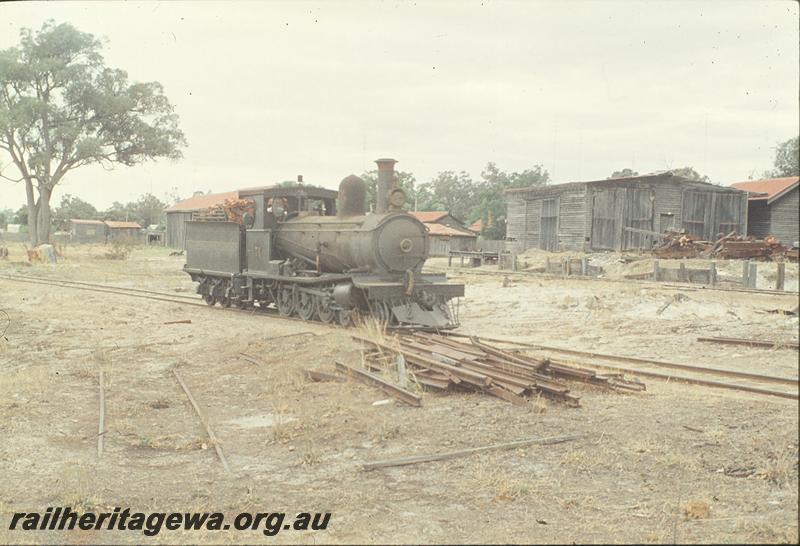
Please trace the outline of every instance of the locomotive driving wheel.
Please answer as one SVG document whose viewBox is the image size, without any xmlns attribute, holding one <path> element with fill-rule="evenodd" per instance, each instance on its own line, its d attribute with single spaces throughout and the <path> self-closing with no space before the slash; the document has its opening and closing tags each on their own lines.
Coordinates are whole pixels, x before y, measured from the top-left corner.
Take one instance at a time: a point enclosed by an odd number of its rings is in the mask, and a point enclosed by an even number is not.
<svg viewBox="0 0 800 546">
<path fill-rule="evenodd" d="M 296 300 L 296 312 L 300 318 L 307 321 L 312 320 L 316 311 L 316 304 L 314 296 L 302 291 L 298 293 Z"/>
<path fill-rule="evenodd" d="M 321 322 L 326 323 L 331 323 L 336 317 L 336 311 L 330 307 L 330 301 L 326 298 L 316 297 L 315 299 L 317 314 Z"/>
<path fill-rule="evenodd" d="M 212 295 L 214 294 L 203 294 L 202 297 L 206 304 L 210 306 L 214 306 L 216 302 L 216 298 Z"/>
<path fill-rule="evenodd" d="M 295 309 L 295 301 L 294 292 L 291 286 L 283 286 L 278 291 L 276 305 L 281 316 L 291 316 Z"/>
</svg>

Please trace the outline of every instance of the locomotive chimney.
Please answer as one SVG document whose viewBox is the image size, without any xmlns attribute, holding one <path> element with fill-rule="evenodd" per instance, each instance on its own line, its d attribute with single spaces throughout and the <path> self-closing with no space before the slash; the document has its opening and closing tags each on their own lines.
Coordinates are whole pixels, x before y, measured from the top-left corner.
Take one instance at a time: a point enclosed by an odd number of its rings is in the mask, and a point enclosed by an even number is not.
<svg viewBox="0 0 800 546">
<path fill-rule="evenodd" d="M 366 196 L 367 191 L 365 182 L 359 177 L 355 175 L 350 175 L 341 181 L 339 188 L 338 199 L 337 216 L 342 217 L 363 215 L 365 210 Z"/>
<path fill-rule="evenodd" d="M 376 202 L 375 213 L 384 213 L 388 211 L 390 207 L 389 203 L 390 195 L 395 188 L 394 179 L 395 175 L 394 170 L 394 166 L 397 161 L 390 158 L 383 158 L 375 160 L 378 167 L 378 176 L 376 196 Z"/>
</svg>

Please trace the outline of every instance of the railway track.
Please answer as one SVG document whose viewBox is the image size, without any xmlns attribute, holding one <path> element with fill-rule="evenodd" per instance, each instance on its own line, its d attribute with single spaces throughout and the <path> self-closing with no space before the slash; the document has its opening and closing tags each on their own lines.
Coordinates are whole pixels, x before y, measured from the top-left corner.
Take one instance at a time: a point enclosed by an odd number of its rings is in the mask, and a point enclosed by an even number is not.
<svg viewBox="0 0 800 546">
<path fill-rule="evenodd" d="M 733 390 L 797 400 L 799 378 L 782 377 L 704 366 L 684 364 L 643 358 L 592 352 L 500 339 L 482 338 L 488 341 L 515 345 L 525 352 L 532 352 L 544 357 L 555 358 L 568 363 L 599 368 L 612 371 L 669 381 L 723 389 Z M 458 337 L 470 337 L 457 333 L 448 333 L 448 335 Z M 677 370 L 681 373 L 670 371 L 664 372 L 665 368 L 671 370 Z M 726 381 L 719 380 L 714 377 L 725 377 Z M 560 355 L 565 355 L 571 359 L 566 360 Z"/>
<path fill-rule="evenodd" d="M 482 338 L 483 340 L 516 345 L 527 350 L 549 355 L 553 353 L 579 357 L 573 363 L 676 382 L 755 393 L 798 400 L 798 378 L 786 378 L 722 369 L 674 363 L 641 358 L 590 352 L 503 339 Z M 282 316 L 274 309 L 267 308 L 245 309 L 208 306 L 200 297 L 172 294 L 144 289 L 120 287 L 80 281 L 56 280 L 33 276 L 9 275 L 0 275 L 0 279 L 16 282 L 45 285 L 126 296 L 230 312 L 276 318 L 309 324 L 300 318 Z M 342 326 L 314 321 L 314 325 L 341 329 Z M 729 378 L 735 382 L 724 382 L 708 378 L 709 375 Z M 664 368 L 680 370 L 681 374 L 663 372 Z M 471 337 L 453 332 L 446 334 L 457 337 Z M 778 383 L 780 390 L 766 387 L 767 383 L 771 387 Z M 628 365 L 621 368 L 620 363 Z"/>
<path fill-rule="evenodd" d="M 194 296 L 178 294 L 172 294 L 156 291 L 134 288 L 129 288 L 103 284 L 78 281 L 47 279 L 42 277 L 15 275 L 0 275 L 0 278 L 14 282 L 54 286 L 58 287 L 119 295 L 178 304 L 195 306 L 219 312 L 223 311 L 274 318 L 325 327 L 338 328 L 343 328 L 336 324 L 313 321 L 307 321 L 297 317 L 281 315 L 277 309 L 258 307 L 244 309 L 233 307 L 210 306 L 202 300 L 201 296 Z"/>
</svg>

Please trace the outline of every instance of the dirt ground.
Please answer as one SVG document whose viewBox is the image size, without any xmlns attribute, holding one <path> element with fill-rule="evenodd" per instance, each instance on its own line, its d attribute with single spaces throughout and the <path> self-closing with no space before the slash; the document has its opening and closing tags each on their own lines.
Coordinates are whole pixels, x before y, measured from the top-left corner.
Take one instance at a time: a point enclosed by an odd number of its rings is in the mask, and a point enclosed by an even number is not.
<svg viewBox="0 0 800 546">
<path fill-rule="evenodd" d="M 334 358 L 357 366 L 361 352 L 352 330 L 116 295 L 0 280 L 0 333 L 0 493 L 0 543 L 143 543 L 138 532 L 22 532 L 6 530 L 12 513 L 62 505 L 102 512 L 120 506 L 142 511 L 291 512 L 331 511 L 330 528 L 317 532 L 285 531 L 272 539 L 256 531 L 162 531 L 152 542 L 411 543 L 548 543 L 591 542 L 796 543 L 798 539 L 798 401 L 648 379 L 645 393 L 624 394 L 573 384 L 582 406 L 576 409 L 537 399 L 522 408 L 485 395 L 424 393 L 422 408 L 373 403 L 387 396 L 360 383 L 310 383 L 301 372 L 309 367 L 332 371 Z M 795 306 L 798 297 L 663 287 L 651 284 L 513 277 L 504 287 L 502 277 L 452 270 L 452 279 L 468 284 L 461 306 L 462 331 L 576 349 L 654 358 L 797 378 L 798 351 L 702 344 L 695 339 L 704 335 L 798 340 L 798 318 L 770 312 Z M 184 259 L 162 248 L 136 250 L 127 261 L 105 260 L 103 247 L 71 247 L 58 265 L 24 266 L 15 248 L 0 273 L 83 280 L 192 296 L 194 286 L 180 270 Z M 362 462 L 578 432 L 585 437 L 568 443 L 486 453 L 459 459 L 363 472 Z M 227 474 L 171 371 L 177 368 L 207 416 L 231 466 Z M 105 452 L 97 459 L 98 371 L 102 369 L 107 382 Z M 257 357 L 257 364 L 242 357 L 241 352 Z M 163 324 L 189 318 L 192 324 Z"/>
</svg>

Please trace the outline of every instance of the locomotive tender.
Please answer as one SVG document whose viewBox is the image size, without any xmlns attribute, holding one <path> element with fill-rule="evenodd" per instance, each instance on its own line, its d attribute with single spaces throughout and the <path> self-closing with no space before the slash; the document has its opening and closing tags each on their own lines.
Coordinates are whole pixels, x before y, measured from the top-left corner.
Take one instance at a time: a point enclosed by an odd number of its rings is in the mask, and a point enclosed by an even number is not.
<svg viewBox="0 0 800 546">
<path fill-rule="evenodd" d="M 427 231 L 423 223 L 401 209 L 405 201 L 405 192 L 395 186 L 394 159 L 379 159 L 376 211 L 365 214 L 367 187 L 361 178 L 351 175 L 342 180 L 338 193 L 331 190 L 301 186 L 253 188 L 239 191 L 239 197 L 248 201 L 248 212 L 241 221 L 205 221 L 200 219 L 187 222 L 186 243 L 187 260 L 184 269 L 198 285 L 197 291 L 209 305 L 249 307 L 274 305 L 281 315 L 350 325 L 357 315 L 373 316 L 392 327 L 448 329 L 458 327 L 458 298 L 464 296 L 464 285 L 447 282 L 445 275 L 422 275 L 422 268 L 430 250 Z"/>
</svg>

